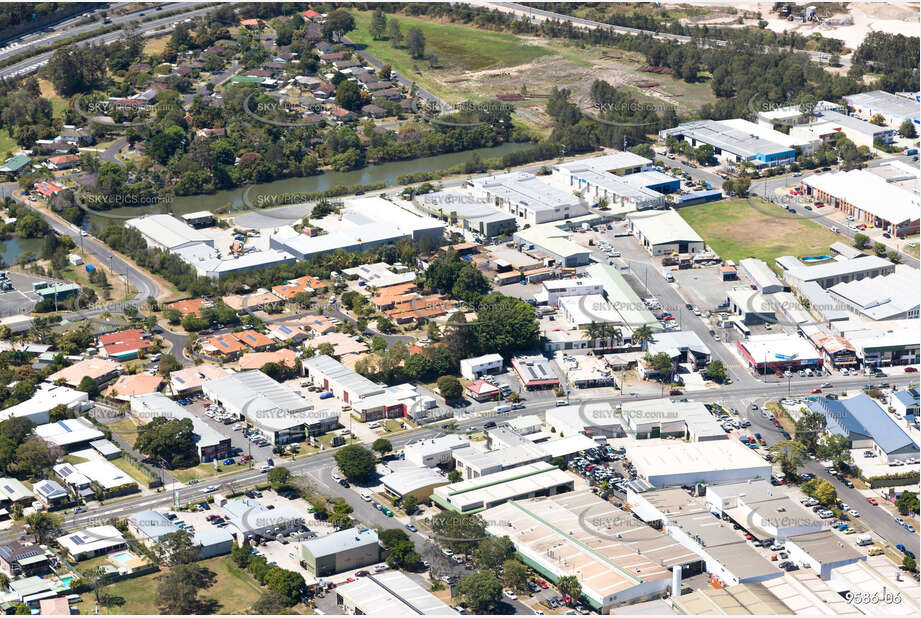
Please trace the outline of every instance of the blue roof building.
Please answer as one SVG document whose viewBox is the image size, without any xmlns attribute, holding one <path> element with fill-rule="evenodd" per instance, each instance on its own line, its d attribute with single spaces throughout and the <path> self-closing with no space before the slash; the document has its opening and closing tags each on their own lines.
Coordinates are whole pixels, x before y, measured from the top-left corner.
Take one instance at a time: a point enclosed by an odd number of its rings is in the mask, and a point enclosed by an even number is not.
<svg viewBox="0 0 921 618">
<path fill-rule="evenodd" d="M 848 399 L 830 400 L 820 396 L 806 402 L 809 409 L 824 415 L 828 432 L 849 437 L 851 448 L 865 448 L 873 451 L 888 462 L 916 457 L 919 453 L 919 447 L 881 406 L 866 394 L 864 393 Z"/>
</svg>

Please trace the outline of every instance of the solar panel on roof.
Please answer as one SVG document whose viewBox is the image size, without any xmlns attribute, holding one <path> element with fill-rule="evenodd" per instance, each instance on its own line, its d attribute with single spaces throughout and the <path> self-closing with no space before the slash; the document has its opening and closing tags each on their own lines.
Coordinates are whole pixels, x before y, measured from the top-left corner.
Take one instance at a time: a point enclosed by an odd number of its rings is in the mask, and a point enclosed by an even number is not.
<svg viewBox="0 0 921 618">
<path fill-rule="evenodd" d="M 80 536 L 75 534 L 70 537 L 70 540 L 76 545 L 83 545 L 84 541 Z"/>
</svg>

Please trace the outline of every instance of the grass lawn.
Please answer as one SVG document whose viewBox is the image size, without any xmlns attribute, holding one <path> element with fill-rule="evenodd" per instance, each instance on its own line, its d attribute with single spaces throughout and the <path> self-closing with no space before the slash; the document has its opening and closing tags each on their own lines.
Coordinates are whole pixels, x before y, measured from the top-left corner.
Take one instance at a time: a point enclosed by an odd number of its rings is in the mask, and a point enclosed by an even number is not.
<svg viewBox="0 0 921 618">
<path fill-rule="evenodd" d="M 756 208 L 746 199 L 729 200 L 682 208 L 678 212 L 722 259 L 736 261 L 751 257 L 762 259 L 771 267 L 776 269 L 774 259 L 785 254 L 797 257 L 827 254 L 832 243 L 842 238 L 816 223 L 794 215 L 784 215 L 780 208 L 755 198 Z"/>
<path fill-rule="evenodd" d="M 441 68 L 465 71 L 477 71 L 507 66 L 525 64 L 552 52 L 537 46 L 524 43 L 521 38 L 511 34 L 485 31 L 461 25 L 442 24 L 398 14 L 397 19 L 404 37 L 410 28 L 418 26 L 425 38 L 427 54 L 435 53 Z M 443 93 L 443 89 L 428 79 L 429 65 L 428 60 L 413 60 L 405 48 L 394 48 L 387 39 L 375 41 L 368 31 L 372 13 L 368 11 L 355 11 L 356 29 L 348 34 L 349 39 L 361 45 L 378 60 L 391 66 L 401 76 L 414 80 L 425 88 L 431 88 Z"/>
<path fill-rule="evenodd" d="M 154 480 L 130 461 L 123 457 L 118 457 L 118 458 L 111 460 L 111 463 L 130 476 L 139 483 L 142 487 L 146 487 L 150 481 Z"/>
<path fill-rule="evenodd" d="M 19 146 L 11 136 L 8 129 L 4 128 L 0 130 L 0 157 L 4 160 L 12 156 L 13 152 L 19 150 Z"/>
<path fill-rule="evenodd" d="M 47 99 L 51 102 L 54 116 L 59 117 L 63 115 L 64 111 L 70 107 L 70 102 L 57 94 L 51 82 L 44 79 L 39 79 L 39 84 L 41 91 L 41 96 Z"/>
<path fill-rule="evenodd" d="M 171 470 L 170 473 L 178 480 L 184 482 L 194 479 L 203 479 L 215 476 L 224 472 L 236 472 L 247 469 L 246 465 L 242 466 L 235 464 L 227 466 L 222 466 L 219 461 L 218 470 L 214 470 L 214 464 L 210 462 L 200 464 L 191 468 Z"/>
<path fill-rule="evenodd" d="M 213 571 L 217 576 L 214 586 L 200 592 L 201 598 L 212 598 L 219 602 L 218 613 L 225 614 L 243 614 L 262 595 L 262 589 L 247 573 L 240 571 L 230 560 L 228 555 L 203 561 L 199 563 Z M 122 597 L 125 601 L 124 605 L 111 608 L 107 613 L 112 614 L 140 614 L 155 615 L 161 613 L 156 603 L 156 594 L 159 583 L 156 579 L 161 573 L 154 573 L 137 578 L 124 580 L 111 585 L 107 590 L 111 595 Z"/>
</svg>

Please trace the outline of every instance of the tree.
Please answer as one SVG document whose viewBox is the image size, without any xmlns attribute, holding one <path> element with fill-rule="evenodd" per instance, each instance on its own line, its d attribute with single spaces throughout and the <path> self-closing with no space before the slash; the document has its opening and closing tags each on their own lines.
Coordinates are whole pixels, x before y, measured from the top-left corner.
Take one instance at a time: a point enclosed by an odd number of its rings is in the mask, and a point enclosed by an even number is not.
<svg viewBox="0 0 921 618">
<path fill-rule="evenodd" d="M 727 372 L 721 360 L 714 360 L 708 366 L 706 372 L 707 379 L 719 383 L 723 383 L 727 378 Z"/>
<path fill-rule="evenodd" d="M 372 15 L 372 16 L 369 26 L 369 31 L 374 40 L 380 40 L 382 37 L 387 25 L 387 19 L 382 9 L 379 5 Z"/>
<path fill-rule="evenodd" d="M 376 324 L 377 330 L 382 333 L 387 334 L 391 333 L 395 330 L 393 321 L 386 317 L 382 316 L 376 319 Z"/>
<path fill-rule="evenodd" d="M 14 467 L 20 477 L 38 478 L 48 473 L 58 460 L 64 453 L 62 449 L 39 438 L 33 438 L 25 441 L 16 448 Z"/>
<path fill-rule="evenodd" d="M 888 250 L 886 253 L 886 258 L 893 263 L 898 264 L 901 260 L 901 255 L 898 251 L 892 250 Z"/>
<path fill-rule="evenodd" d="M 884 243 L 880 242 L 875 242 L 873 246 L 873 250 L 877 257 L 884 257 L 887 253 L 888 248 Z"/>
<path fill-rule="evenodd" d="M 38 511 L 26 516 L 25 521 L 29 528 L 29 532 L 36 544 L 43 544 L 51 542 L 61 531 L 62 520 L 59 516 L 41 511 Z"/>
<path fill-rule="evenodd" d="M 169 324 L 174 325 L 179 325 L 182 318 L 182 313 L 178 309 L 172 308 L 167 308 L 163 310 L 163 317 L 167 320 Z"/>
<path fill-rule="evenodd" d="M 408 30 L 406 37 L 406 44 L 407 50 L 412 58 L 417 59 L 423 58 L 425 53 L 425 37 L 421 30 L 417 27 L 413 27 Z"/>
<path fill-rule="evenodd" d="M 903 557 L 902 564 L 902 568 L 910 572 L 914 572 L 917 571 L 917 564 L 915 559 L 907 555 Z"/>
<path fill-rule="evenodd" d="M 340 470 L 349 480 L 356 481 L 362 481 L 371 476 L 375 469 L 376 463 L 376 457 L 367 449 L 359 445 L 348 445 L 336 452 L 334 458 Z"/>
<path fill-rule="evenodd" d="M 289 609 L 290 604 L 287 598 L 272 590 L 269 590 L 262 593 L 259 599 L 251 606 L 251 612 L 256 615 L 274 615 L 287 614 L 291 613 Z"/>
<path fill-rule="evenodd" d="M 911 139 L 917 138 L 918 134 L 913 121 L 909 119 L 907 119 L 901 123 L 899 130 L 903 137 Z"/>
<path fill-rule="evenodd" d="M 518 560 L 509 559 L 504 561 L 501 568 L 502 572 L 502 583 L 507 587 L 513 590 L 524 590 L 527 584 L 529 576 L 529 571 L 527 567 Z"/>
<path fill-rule="evenodd" d="M 578 580 L 575 576 L 561 576 L 557 582 L 557 587 L 562 594 L 567 595 L 571 598 L 573 604 L 577 604 L 582 591 L 580 582 Z"/>
<path fill-rule="evenodd" d="M 418 505 L 418 498 L 413 494 L 409 494 L 404 496 L 402 500 L 402 506 L 404 510 L 407 514 L 411 515 L 415 512 Z"/>
<path fill-rule="evenodd" d="M 448 473 L 447 478 L 451 483 L 455 483 L 459 482 L 463 480 L 463 476 L 459 470 L 454 469 Z"/>
<path fill-rule="evenodd" d="M 440 376 L 437 381 L 437 386 L 442 396 L 447 400 L 455 400 L 461 397 L 463 392 L 463 387 L 458 379 L 452 376 Z"/>
<path fill-rule="evenodd" d="M 159 362 L 159 368 L 158 370 L 161 375 L 167 375 L 175 371 L 182 369 L 182 365 L 173 354 L 167 353 L 161 355 L 161 358 Z"/>
<path fill-rule="evenodd" d="M 840 434 L 827 434 L 823 435 L 817 446 L 817 457 L 821 459 L 826 459 L 831 460 L 836 468 L 840 468 L 843 464 L 849 466 L 853 461 L 848 437 Z"/>
<path fill-rule="evenodd" d="M 642 325 L 633 332 L 633 341 L 641 344 L 644 351 L 647 343 L 653 336 L 651 328 L 647 325 Z"/>
<path fill-rule="evenodd" d="M 373 442 L 371 447 L 373 451 L 379 452 L 381 459 L 385 455 L 393 450 L 393 447 L 390 441 L 384 438 L 378 438 Z"/>
<path fill-rule="evenodd" d="M 431 519 L 431 537 L 438 543 L 446 546 L 456 553 L 471 554 L 486 536 L 486 521 L 479 515 L 459 514 L 442 510 Z"/>
<path fill-rule="evenodd" d="M 99 393 L 99 388 L 96 380 L 89 376 L 83 376 L 77 388 L 77 390 L 87 393 L 90 398 L 95 398 Z"/>
<path fill-rule="evenodd" d="M 356 82 L 347 80 L 341 82 L 336 89 L 336 101 L 339 106 L 351 111 L 359 111 L 364 103 L 361 90 Z"/>
<path fill-rule="evenodd" d="M 469 610 L 477 614 L 485 614 L 487 609 L 502 600 L 502 584 L 492 571 L 479 571 L 461 579 L 457 587 L 457 593 L 464 601 Z"/>
<path fill-rule="evenodd" d="M 302 596 L 306 588 L 306 582 L 301 574 L 290 570 L 278 568 L 274 568 L 266 575 L 265 584 L 269 589 L 277 593 L 287 600 L 292 605 L 298 601 Z"/>
<path fill-rule="evenodd" d="M 803 412 L 800 418 L 795 425 L 794 440 L 800 443 L 807 453 L 816 453 L 820 436 L 824 434 L 826 425 L 825 415 L 817 412 Z"/>
<path fill-rule="evenodd" d="M 660 352 L 653 356 L 647 355 L 646 360 L 659 376 L 660 381 L 665 382 L 671 382 L 672 375 L 674 371 L 675 367 L 674 361 L 670 355 L 664 352 Z"/>
<path fill-rule="evenodd" d="M 772 445 L 769 450 L 773 457 L 773 461 L 780 463 L 782 471 L 789 478 L 796 478 L 797 474 L 797 467 L 802 461 L 805 455 L 805 450 L 803 446 L 800 442 L 792 440 L 783 440 Z"/>
<path fill-rule="evenodd" d="M 815 485 L 815 496 L 817 500 L 827 507 L 835 506 L 837 503 L 837 494 L 834 485 L 830 482 L 824 479 L 818 479 Z"/>
<path fill-rule="evenodd" d="M 472 559 L 475 566 L 481 570 L 491 570 L 498 576 L 501 572 L 501 567 L 505 561 L 510 559 L 514 556 L 515 550 L 514 545 L 508 536 L 498 537 L 489 536 L 480 541 L 473 553 Z"/>
<path fill-rule="evenodd" d="M 322 26 L 322 33 L 325 39 L 330 42 L 337 40 L 355 28 L 355 22 L 354 18 L 348 10 L 342 9 L 337 9 L 328 14 L 326 21 Z"/>
<path fill-rule="evenodd" d="M 388 38 L 392 47 L 399 47 L 402 42 L 403 37 L 399 23 L 397 19 L 391 17 L 388 21 L 387 28 Z"/>
<path fill-rule="evenodd" d="M 506 296 L 499 293 L 493 293 L 483 299 L 477 310 L 477 320 L 474 325 L 475 342 L 481 353 L 496 353 L 506 356 L 512 356 L 519 352 L 536 349 L 539 338 L 539 325 L 534 307 L 519 298 Z"/>
<path fill-rule="evenodd" d="M 282 467 L 276 467 L 270 470 L 267 474 L 267 480 L 275 490 L 289 482 L 291 475 L 290 471 L 286 467 L 280 466 Z"/>
<path fill-rule="evenodd" d="M 869 238 L 866 234 L 860 233 L 856 233 L 853 238 L 853 245 L 855 248 L 863 250 L 869 246 Z"/>
<path fill-rule="evenodd" d="M 169 467 L 189 467 L 198 463 L 198 452 L 195 441 L 194 427 L 191 419 L 169 419 L 158 415 L 144 425 L 139 427 L 134 447 L 143 454 L 166 462 Z"/>
<path fill-rule="evenodd" d="M 907 491 L 903 491 L 896 500 L 895 504 L 900 513 L 902 514 L 919 513 L 919 498 L 917 493 Z"/>
<path fill-rule="evenodd" d="M 886 121 L 884 116 L 880 114 L 874 114 L 870 119 L 870 123 L 879 126 L 886 126 Z"/>
<path fill-rule="evenodd" d="M 208 568 L 196 564 L 199 554 L 199 548 L 193 544 L 191 533 L 182 530 L 175 533 L 167 534 L 155 548 L 156 555 L 161 566 L 167 569 L 157 578 L 159 582 L 156 594 L 156 601 L 163 614 L 197 614 L 212 613 L 216 604 L 213 600 L 200 598 L 199 593 L 213 585 L 216 579 L 216 574 Z"/>
</svg>

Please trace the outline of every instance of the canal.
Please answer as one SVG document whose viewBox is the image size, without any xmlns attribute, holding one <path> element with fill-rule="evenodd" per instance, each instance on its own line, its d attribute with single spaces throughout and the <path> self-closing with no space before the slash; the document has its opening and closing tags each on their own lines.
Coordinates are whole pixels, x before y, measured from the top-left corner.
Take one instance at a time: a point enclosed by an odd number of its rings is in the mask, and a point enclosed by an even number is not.
<svg viewBox="0 0 921 618">
<path fill-rule="evenodd" d="M 483 160 L 531 148 L 533 143 L 508 143 L 497 146 L 404 161 L 387 162 L 347 172 L 327 172 L 316 176 L 292 178 L 254 185 L 248 185 L 211 194 L 177 197 L 173 202 L 150 206 L 124 207 L 88 216 L 91 230 L 96 233 L 107 224 L 154 212 L 171 212 L 176 215 L 205 210 L 214 211 L 224 208 L 238 209 L 243 206 L 245 192 L 249 203 L 259 203 L 258 196 L 279 195 L 285 196 L 321 192 L 337 185 L 355 186 L 376 183 L 385 183 L 389 186 L 396 185 L 398 177 L 412 173 L 447 169 L 470 160 L 476 153 Z"/>
</svg>

